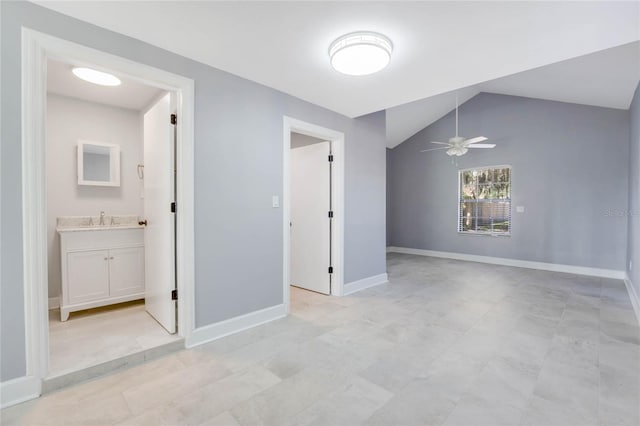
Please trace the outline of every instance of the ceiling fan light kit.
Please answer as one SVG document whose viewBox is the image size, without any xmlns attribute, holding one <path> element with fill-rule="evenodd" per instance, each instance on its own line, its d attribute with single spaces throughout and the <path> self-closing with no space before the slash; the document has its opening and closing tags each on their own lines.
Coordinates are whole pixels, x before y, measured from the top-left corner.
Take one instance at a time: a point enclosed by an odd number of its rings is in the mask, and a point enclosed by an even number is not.
<svg viewBox="0 0 640 426">
<path fill-rule="evenodd" d="M 432 141 L 433 144 L 446 145 L 442 147 L 423 150 L 420 152 L 426 152 L 436 150 L 447 149 L 446 153 L 450 156 L 461 156 L 467 153 L 469 148 L 479 148 L 481 149 L 494 148 L 496 144 L 484 144 L 478 143 L 489 139 L 483 136 L 466 139 L 458 134 L 458 112 L 459 108 L 457 95 L 456 97 L 455 120 L 456 132 L 456 136 L 450 138 L 448 142 L 442 142 Z"/>
<path fill-rule="evenodd" d="M 391 40 L 384 35 L 379 33 L 366 31 L 361 31 L 343 35 L 334 41 L 329 48 L 329 55 L 331 64 L 334 69 L 339 72 L 347 75 L 358 76 L 372 74 L 381 70 L 389 64 L 393 47 Z"/>
</svg>

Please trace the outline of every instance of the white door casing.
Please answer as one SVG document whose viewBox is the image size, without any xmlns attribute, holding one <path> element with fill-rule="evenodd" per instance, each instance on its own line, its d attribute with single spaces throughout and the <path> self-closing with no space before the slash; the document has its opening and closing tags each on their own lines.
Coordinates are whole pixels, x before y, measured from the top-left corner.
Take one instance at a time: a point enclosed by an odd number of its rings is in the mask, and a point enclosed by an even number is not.
<svg viewBox="0 0 640 426">
<path fill-rule="evenodd" d="M 176 303 L 171 297 L 171 293 L 175 288 L 175 246 L 174 242 L 175 224 L 175 214 L 171 212 L 170 206 L 174 199 L 174 157 L 173 136 L 174 128 L 170 121 L 172 107 L 171 96 L 169 92 L 144 114 L 144 217 L 147 222 L 145 232 L 145 309 L 170 333 L 176 333 Z"/>
<path fill-rule="evenodd" d="M 330 264 L 330 219 L 328 215 L 330 208 L 330 178 L 328 157 L 330 153 L 330 143 L 326 141 L 297 148 L 291 150 L 291 276 L 290 281 L 291 285 L 326 294 L 330 294 L 330 275 L 328 271 Z"/>
<path fill-rule="evenodd" d="M 47 246 L 45 157 L 46 99 L 46 59 L 50 57 L 78 66 L 83 66 L 110 72 L 117 70 L 118 74 L 161 89 L 178 93 L 176 107 L 179 120 L 177 128 L 177 203 L 180 207 L 177 216 L 177 275 L 180 335 L 185 338 L 185 346 L 189 347 L 194 344 L 192 334 L 195 327 L 194 302 L 194 224 L 193 220 L 194 198 L 194 80 L 182 76 L 59 38 L 24 27 L 22 31 L 21 99 L 22 103 L 22 207 L 24 306 L 26 369 L 24 377 L 18 378 L 20 390 L 0 393 L 0 405 L 4 407 L 40 395 L 42 387 L 42 379 L 48 375 Z M 2 390 L 7 389 L 2 382 Z"/>
<path fill-rule="evenodd" d="M 287 116 L 283 116 L 283 132 L 282 161 L 283 169 L 282 204 L 283 260 L 283 278 L 282 282 L 283 303 L 288 314 L 290 310 L 291 262 L 290 214 L 291 202 L 291 132 L 294 132 L 331 142 L 331 151 L 333 157 L 331 183 L 331 206 L 333 213 L 331 232 L 331 261 L 333 269 L 331 276 L 331 296 L 342 296 L 344 292 L 344 241 L 345 207 L 344 197 L 345 185 L 345 133 Z"/>
</svg>

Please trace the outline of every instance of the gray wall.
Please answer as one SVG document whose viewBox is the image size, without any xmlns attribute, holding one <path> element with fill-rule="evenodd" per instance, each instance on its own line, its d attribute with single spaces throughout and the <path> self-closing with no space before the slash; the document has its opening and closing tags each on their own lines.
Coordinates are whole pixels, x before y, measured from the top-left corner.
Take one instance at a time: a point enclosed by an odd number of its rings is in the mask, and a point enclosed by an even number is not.
<svg viewBox="0 0 640 426">
<path fill-rule="evenodd" d="M 640 295 L 640 83 L 636 88 L 630 111 L 630 140 L 629 163 L 629 186 L 628 227 L 628 246 L 626 267 L 628 275 L 636 290 L 636 294 Z M 632 262 L 633 266 L 629 269 L 629 262 Z"/>
<path fill-rule="evenodd" d="M 199 327 L 257 310 L 282 303 L 282 210 L 271 208 L 271 195 L 282 195 L 282 160 L 283 114 L 345 133 L 345 283 L 385 272 L 385 134 L 384 113 L 377 113 L 357 119 L 350 119 L 271 89 L 132 39 L 24 2 L 1 2 L 2 104 L 1 189 L 2 193 L 1 242 L 3 249 L 1 256 L 1 350 L 0 380 L 6 380 L 25 375 L 22 259 L 20 97 L 20 27 L 24 26 L 195 79 L 195 279 L 196 323 Z"/>
<path fill-rule="evenodd" d="M 392 150 L 389 163 L 391 216 L 391 245 L 396 246 L 600 268 L 624 270 L 627 241 L 627 218 L 614 212 L 627 209 L 628 187 L 629 115 L 627 111 L 485 93 L 481 93 L 460 107 L 460 134 L 469 137 L 484 135 L 497 144 L 495 149 L 473 150 L 454 161 L 442 151 L 419 153 L 421 149 L 434 147 L 429 141 L 446 141 L 454 132 L 454 114 L 450 113 Z M 458 169 L 507 164 L 512 165 L 512 237 L 497 237 L 457 234 Z M 515 206 L 525 206 L 525 213 L 515 213 Z"/>
</svg>

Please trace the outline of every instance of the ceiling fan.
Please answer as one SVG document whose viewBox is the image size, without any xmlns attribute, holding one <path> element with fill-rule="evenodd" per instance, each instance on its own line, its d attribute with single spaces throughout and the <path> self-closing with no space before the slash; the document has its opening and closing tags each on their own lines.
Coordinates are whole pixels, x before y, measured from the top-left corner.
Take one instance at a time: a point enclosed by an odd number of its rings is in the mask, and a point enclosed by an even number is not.
<svg viewBox="0 0 640 426">
<path fill-rule="evenodd" d="M 455 118 L 456 128 L 456 136 L 449 139 L 448 143 L 442 142 L 432 141 L 433 144 L 446 145 L 442 147 L 423 150 L 419 152 L 425 152 L 444 149 L 447 149 L 446 153 L 450 156 L 461 156 L 467 153 L 469 148 L 494 148 L 496 144 L 486 144 L 478 143 L 489 139 L 483 136 L 466 139 L 458 135 L 458 99 L 456 95 L 456 114 Z"/>
</svg>

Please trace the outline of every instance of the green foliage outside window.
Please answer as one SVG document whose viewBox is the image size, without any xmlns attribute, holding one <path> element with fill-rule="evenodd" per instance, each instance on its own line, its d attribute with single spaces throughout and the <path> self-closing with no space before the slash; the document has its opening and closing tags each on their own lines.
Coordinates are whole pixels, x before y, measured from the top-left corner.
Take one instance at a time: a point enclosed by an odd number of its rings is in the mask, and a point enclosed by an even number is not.
<svg viewBox="0 0 640 426">
<path fill-rule="evenodd" d="M 511 230 L 510 224 L 511 212 L 511 168 L 507 166 L 461 170 L 459 177 L 460 184 L 459 195 L 460 202 L 458 231 L 472 233 L 503 234 L 509 234 Z"/>
</svg>

